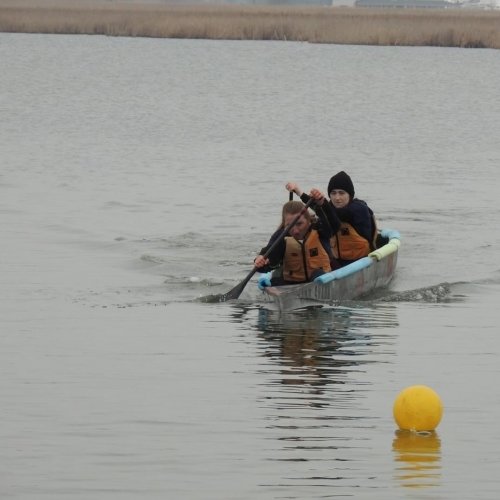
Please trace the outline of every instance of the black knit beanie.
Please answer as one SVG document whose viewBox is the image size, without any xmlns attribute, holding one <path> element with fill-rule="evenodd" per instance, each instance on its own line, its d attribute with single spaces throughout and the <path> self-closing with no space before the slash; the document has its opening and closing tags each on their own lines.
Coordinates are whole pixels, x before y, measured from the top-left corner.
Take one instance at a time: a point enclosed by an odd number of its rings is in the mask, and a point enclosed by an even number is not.
<svg viewBox="0 0 500 500">
<path fill-rule="evenodd" d="M 346 191 L 353 199 L 355 191 L 353 183 L 349 175 L 343 171 L 340 171 L 331 178 L 328 185 L 328 196 L 333 190 L 340 189 Z"/>
</svg>

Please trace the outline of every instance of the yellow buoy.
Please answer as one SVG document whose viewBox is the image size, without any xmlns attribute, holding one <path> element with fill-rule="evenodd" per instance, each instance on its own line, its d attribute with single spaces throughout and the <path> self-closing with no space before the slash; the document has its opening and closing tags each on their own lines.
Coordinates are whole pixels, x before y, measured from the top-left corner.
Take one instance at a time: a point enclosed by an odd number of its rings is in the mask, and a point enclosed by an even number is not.
<svg viewBox="0 0 500 500">
<path fill-rule="evenodd" d="M 443 411 L 442 403 L 437 393 L 432 389 L 424 385 L 415 385 L 402 390 L 398 395 L 394 403 L 393 410 L 394 419 L 401 430 L 425 431 L 433 431 L 438 425 L 442 417 Z"/>
</svg>

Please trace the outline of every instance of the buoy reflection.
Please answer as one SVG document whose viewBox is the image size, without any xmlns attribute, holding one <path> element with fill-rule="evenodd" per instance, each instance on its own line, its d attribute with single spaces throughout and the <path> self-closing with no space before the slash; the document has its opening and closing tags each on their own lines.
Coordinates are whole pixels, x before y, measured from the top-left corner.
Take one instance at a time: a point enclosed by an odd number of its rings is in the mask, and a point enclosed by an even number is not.
<svg viewBox="0 0 500 500">
<path fill-rule="evenodd" d="M 436 432 L 420 432 L 401 430 L 397 430 L 393 442 L 394 459 L 396 464 L 395 477 L 403 487 L 414 488 L 434 487 L 440 485 L 441 475 L 441 442 Z"/>
</svg>

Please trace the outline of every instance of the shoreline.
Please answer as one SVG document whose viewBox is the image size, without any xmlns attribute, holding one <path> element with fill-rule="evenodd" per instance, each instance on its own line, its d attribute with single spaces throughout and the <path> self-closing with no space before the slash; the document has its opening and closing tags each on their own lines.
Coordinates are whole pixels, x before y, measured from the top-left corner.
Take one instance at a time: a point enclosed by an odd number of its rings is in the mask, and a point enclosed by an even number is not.
<svg viewBox="0 0 500 500">
<path fill-rule="evenodd" d="M 136 37 L 207 39 L 220 40 L 268 40 L 336 44 L 402 46 L 427 46 L 500 49 L 500 11 L 487 10 L 443 9 L 415 9 L 247 5 L 193 4 L 184 5 L 154 2 L 139 2 L 120 0 L 101 2 L 94 0 L 0 0 L 0 32 L 17 33 L 76 34 Z"/>
</svg>

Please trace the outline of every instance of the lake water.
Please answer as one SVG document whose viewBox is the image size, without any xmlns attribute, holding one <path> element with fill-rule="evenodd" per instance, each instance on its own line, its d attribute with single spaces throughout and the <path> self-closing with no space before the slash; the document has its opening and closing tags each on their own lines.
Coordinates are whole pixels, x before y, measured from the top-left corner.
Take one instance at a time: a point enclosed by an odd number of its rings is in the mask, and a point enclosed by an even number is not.
<svg viewBox="0 0 500 500">
<path fill-rule="evenodd" d="M 18 499 L 214 499 L 413 498 L 418 499 L 497 498 L 499 493 L 500 341 L 498 337 L 500 180 L 500 60 L 498 50 L 342 46 L 271 42 L 202 41 L 10 34 L 0 34 L 0 153 L 0 219 L 2 234 L 0 269 L 0 497 Z M 288 180 L 325 190 L 329 177 L 342 168 L 352 175 L 358 196 L 373 206 L 381 227 L 400 230 L 402 241 L 396 278 L 382 295 L 340 307 L 279 315 L 261 308 L 254 281 L 237 303 L 203 304 L 197 298 L 230 290 L 251 271 L 253 258 L 277 226 Z M 391 405 L 403 387 L 426 384 L 440 395 L 446 412 L 434 436 L 397 434 Z"/>
</svg>

